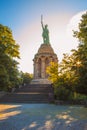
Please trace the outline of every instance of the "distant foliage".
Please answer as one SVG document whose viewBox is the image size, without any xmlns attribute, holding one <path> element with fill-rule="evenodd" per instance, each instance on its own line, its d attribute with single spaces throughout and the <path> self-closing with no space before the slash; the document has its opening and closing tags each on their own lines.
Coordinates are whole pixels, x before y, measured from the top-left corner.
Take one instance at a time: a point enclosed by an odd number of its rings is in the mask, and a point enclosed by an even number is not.
<svg viewBox="0 0 87 130">
<path fill-rule="evenodd" d="M 31 80 L 33 79 L 33 75 L 29 73 L 25 72 L 27 73 L 23 73 L 22 71 L 22 76 L 23 82 L 22 83 L 23 85 L 27 85 L 30 84 Z"/>
</svg>

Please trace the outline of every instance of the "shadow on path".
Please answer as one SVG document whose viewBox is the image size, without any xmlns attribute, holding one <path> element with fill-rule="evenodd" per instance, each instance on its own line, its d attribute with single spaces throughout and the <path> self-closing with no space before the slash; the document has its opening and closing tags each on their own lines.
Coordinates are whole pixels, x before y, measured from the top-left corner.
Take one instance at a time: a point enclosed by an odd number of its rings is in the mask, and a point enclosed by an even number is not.
<svg viewBox="0 0 87 130">
<path fill-rule="evenodd" d="M 0 130 L 64 130 L 87 130 L 87 108 L 85 108 L 81 106 L 60 106 L 49 104 L 0 104 Z"/>
</svg>

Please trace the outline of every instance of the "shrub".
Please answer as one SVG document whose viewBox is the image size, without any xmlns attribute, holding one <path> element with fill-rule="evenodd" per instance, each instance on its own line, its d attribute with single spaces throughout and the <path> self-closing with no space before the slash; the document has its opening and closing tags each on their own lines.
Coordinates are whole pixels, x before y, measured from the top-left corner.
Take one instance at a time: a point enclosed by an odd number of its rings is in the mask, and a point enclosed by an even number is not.
<svg viewBox="0 0 87 130">
<path fill-rule="evenodd" d="M 54 91 L 56 99 L 61 100 L 65 100 L 63 101 L 70 100 L 73 98 L 73 94 L 70 90 L 65 88 L 66 87 L 60 86 L 58 88 L 54 89 Z"/>
</svg>

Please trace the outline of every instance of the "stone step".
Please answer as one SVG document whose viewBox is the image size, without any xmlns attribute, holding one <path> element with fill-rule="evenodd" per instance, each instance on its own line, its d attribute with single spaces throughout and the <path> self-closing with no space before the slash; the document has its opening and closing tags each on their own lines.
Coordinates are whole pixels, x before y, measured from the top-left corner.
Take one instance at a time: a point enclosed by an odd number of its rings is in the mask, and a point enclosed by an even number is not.
<svg viewBox="0 0 87 130">
<path fill-rule="evenodd" d="M 36 88 L 50 88 L 51 86 L 52 85 L 44 84 L 28 84 L 30 85 L 26 85 L 25 87 L 29 87 Z"/>
<path fill-rule="evenodd" d="M 47 93 L 51 92 L 51 89 L 47 88 L 48 89 L 38 88 L 23 88 L 16 91 L 17 92 L 40 92 Z"/>
<path fill-rule="evenodd" d="M 38 85 L 34 84 L 34 85 L 29 84 L 31 85 L 21 87 L 21 88 L 16 90 L 15 92 L 39 92 L 48 93 L 53 91 L 51 86 L 46 84 L 42 85 L 44 84 L 40 85 L 36 84 Z"/>
<path fill-rule="evenodd" d="M 19 102 L 20 103 L 25 103 L 34 102 L 32 103 L 36 102 L 39 103 L 43 102 L 41 103 L 49 102 L 48 95 L 46 94 L 23 94 L 19 93 L 21 94 L 8 94 L 4 96 L 1 98 L 0 99 L 0 103 L 4 103 L 2 102 L 7 103 L 11 103 L 9 102 L 15 103 Z"/>
<path fill-rule="evenodd" d="M 18 89 L 15 89 L 17 90 L 13 93 L 10 93 L 6 95 L 1 98 L 0 99 L 0 103 L 48 103 L 49 101 L 49 92 L 50 94 L 53 93 L 53 90 L 51 86 L 47 84 L 42 84 L 44 85 L 38 84 L 33 84 L 35 85 L 31 84 L 33 85 L 24 86 Z M 53 100 L 52 97 L 51 99 Z"/>
<path fill-rule="evenodd" d="M 44 84 L 42 85 L 46 84 L 50 85 L 51 83 L 52 82 L 47 79 L 43 79 L 39 78 L 41 79 L 33 79 L 31 82 L 31 84 L 40 84 L 38 85 L 42 84 L 40 85 Z"/>
</svg>

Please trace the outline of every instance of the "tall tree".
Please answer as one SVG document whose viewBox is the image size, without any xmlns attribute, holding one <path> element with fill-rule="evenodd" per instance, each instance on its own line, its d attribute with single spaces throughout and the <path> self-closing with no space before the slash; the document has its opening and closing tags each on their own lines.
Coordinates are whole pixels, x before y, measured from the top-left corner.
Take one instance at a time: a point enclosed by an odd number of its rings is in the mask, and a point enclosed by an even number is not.
<svg viewBox="0 0 87 130">
<path fill-rule="evenodd" d="M 9 55 L 11 57 L 18 57 L 19 59 L 19 45 L 17 44 L 16 43 L 12 35 L 12 33 L 11 29 L 6 26 L 4 26 L 0 24 L 0 45 L 1 43 L 4 47 L 4 50 L 5 54 Z"/>
<path fill-rule="evenodd" d="M 16 43 L 14 39 L 13 40 L 12 32 L 9 28 L 0 24 L 0 88 L 3 89 L 5 88 L 5 90 L 16 86 L 17 82 L 20 79 L 16 78 L 18 77 L 18 66 L 17 68 L 18 63 L 15 59 L 15 58 L 19 58 L 19 45 L 17 44 Z M 7 89 L 6 87 L 7 85 Z"/>
<path fill-rule="evenodd" d="M 77 88 L 77 91 L 84 94 L 87 94 L 87 11 L 86 13 L 82 15 L 82 18 L 79 24 L 79 31 L 74 31 L 74 36 L 79 39 L 80 44 L 79 44 L 77 53 L 76 54 L 80 62 L 79 73 L 79 77 L 80 75 L 79 80 Z"/>
</svg>

